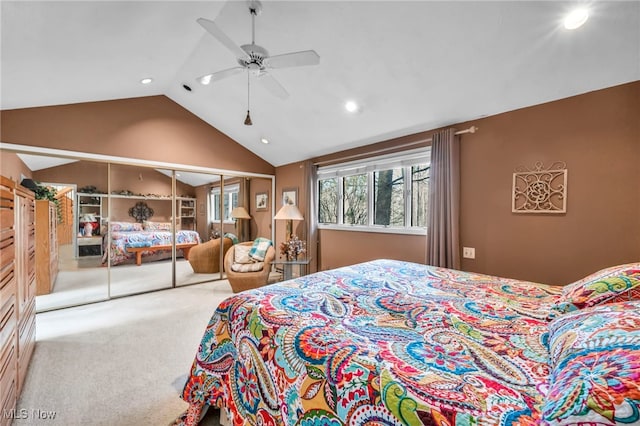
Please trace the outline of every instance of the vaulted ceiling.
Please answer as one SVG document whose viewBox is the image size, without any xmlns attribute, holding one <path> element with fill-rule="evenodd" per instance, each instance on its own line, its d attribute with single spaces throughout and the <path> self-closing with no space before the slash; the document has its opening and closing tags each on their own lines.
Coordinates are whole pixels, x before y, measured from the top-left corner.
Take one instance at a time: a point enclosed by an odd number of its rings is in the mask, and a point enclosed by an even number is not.
<svg viewBox="0 0 640 426">
<path fill-rule="evenodd" d="M 195 21 L 202 16 L 215 22 L 238 46 L 251 42 L 251 21 L 246 1 L 103 1 L 1 1 L 1 109 L 12 109 L 164 94 L 275 166 L 345 149 L 567 97 L 640 79 L 640 2 L 602 1 L 589 3 L 590 17 L 583 27 L 570 31 L 562 27 L 563 16 L 579 2 L 533 1 L 440 1 L 266 1 L 256 21 L 255 42 L 274 54 L 313 49 L 321 56 L 319 65 L 270 71 L 290 94 L 286 100 L 274 96 L 252 76 L 250 103 L 253 126 L 243 125 L 247 109 L 247 75 L 243 72 L 203 87 L 196 79 L 202 75 L 237 66 L 234 55 Z M 343 109 L 346 100 L 356 100 L 361 108 L 354 114 Z M 146 76 L 154 79 L 149 85 L 139 83 Z"/>
</svg>

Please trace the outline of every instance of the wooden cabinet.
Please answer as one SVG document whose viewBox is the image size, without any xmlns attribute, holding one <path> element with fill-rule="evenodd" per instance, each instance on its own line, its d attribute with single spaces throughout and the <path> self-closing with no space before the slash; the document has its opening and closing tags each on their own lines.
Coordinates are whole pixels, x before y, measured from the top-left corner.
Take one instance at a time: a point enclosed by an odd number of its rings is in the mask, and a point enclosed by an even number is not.
<svg viewBox="0 0 640 426">
<path fill-rule="evenodd" d="M 0 177 L 0 387 L 1 391 L 0 400 L 1 408 L 0 426 L 11 424 L 13 411 L 16 407 L 16 403 L 26 376 L 27 368 L 35 346 L 35 237 L 34 212 L 35 206 L 33 193 L 4 177 Z"/>
<path fill-rule="evenodd" d="M 37 295 L 49 294 L 54 286 L 58 271 L 58 249 L 56 232 L 57 218 L 57 213 L 55 204 L 47 200 L 36 200 L 35 213 L 35 237 L 37 242 L 36 247 L 36 279 Z"/>
<path fill-rule="evenodd" d="M 2 413 L 6 413 L 15 408 L 17 397 L 17 367 L 17 292 L 15 250 L 15 184 L 10 180 L 3 177 L 0 180 L 0 389 L 2 389 L 1 402 Z M 11 423 L 11 419 L 0 416 L 0 425 L 7 425 Z"/>
<path fill-rule="evenodd" d="M 15 208 L 16 242 L 15 247 L 17 294 L 18 327 L 17 331 L 18 345 L 18 395 L 21 391 L 26 375 L 27 367 L 35 346 L 35 307 L 36 285 L 36 252 L 35 209 L 35 200 L 32 192 L 17 185 L 15 193 Z"/>
</svg>

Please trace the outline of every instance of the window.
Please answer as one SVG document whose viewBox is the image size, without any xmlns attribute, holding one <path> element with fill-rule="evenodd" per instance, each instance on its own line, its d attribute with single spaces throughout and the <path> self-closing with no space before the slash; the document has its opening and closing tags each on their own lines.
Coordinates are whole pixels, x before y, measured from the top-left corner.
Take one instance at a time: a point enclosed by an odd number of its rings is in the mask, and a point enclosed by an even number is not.
<svg viewBox="0 0 640 426">
<path fill-rule="evenodd" d="M 348 224 L 363 225 L 367 225 L 367 194 L 368 192 L 367 177 L 364 173 L 359 175 L 349 176 L 343 178 L 344 194 L 342 199 L 344 207 L 343 223 Z"/>
<path fill-rule="evenodd" d="M 318 198 L 319 202 L 319 209 L 318 213 L 319 219 L 319 223 L 329 223 L 333 224 L 337 223 L 338 211 L 338 192 L 337 190 L 338 178 L 330 178 L 319 181 L 319 194 Z"/>
<path fill-rule="evenodd" d="M 320 228 L 326 228 L 407 233 L 422 233 L 426 232 L 429 185 L 430 149 L 409 152 L 319 168 L 317 184 L 318 194 L 318 219 Z"/>
<path fill-rule="evenodd" d="M 233 222 L 231 216 L 231 212 L 238 204 L 239 185 L 229 185 L 224 187 L 223 210 L 223 218 L 224 222 Z M 211 188 L 209 202 L 210 206 L 209 211 L 209 222 L 220 222 L 220 187 Z"/>
</svg>

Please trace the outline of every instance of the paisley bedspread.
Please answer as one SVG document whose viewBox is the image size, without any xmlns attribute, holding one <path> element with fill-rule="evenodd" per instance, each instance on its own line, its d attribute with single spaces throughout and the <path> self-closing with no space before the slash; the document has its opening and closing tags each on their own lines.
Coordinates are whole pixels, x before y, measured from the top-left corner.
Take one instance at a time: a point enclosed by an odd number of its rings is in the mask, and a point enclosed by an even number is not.
<svg viewBox="0 0 640 426">
<path fill-rule="evenodd" d="M 172 232 L 155 230 L 153 231 L 130 231 L 126 232 L 118 231 L 111 231 L 110 256 L 108 255 L 106 234 L 103 239 L 103 254 L 102 263 L 105 265 L 109 257 L 112 266 L 127 263 L 133 263 L 135 260 L 135 253 L 131 253 L 126 250 L 127 246 L 136 247 L 164 245 L 171 245 L 173 240 Z M 198 232 L 190 230 L 181 230 L 176 232 L 176 244 L 185 243 L 198 243 L 201 241 Z M 142 252 L 142 259 L 157 260 L 171 258 L 171 250 L 153 252 Z"/>
<path fill-rule="evenodd" d="M 234 425 L 526 425 L 539 423 L 541 406 L 547 390 L 548 352 L 546 347 L 548 306 L 556 300 L 561 288 L 392 260 L 378 260 L 322 272 L 241 293 L 221 302 L 205 331 L 181 397 L 191 405 L 176 424 L 195 424 L 205 405 L 223 407 Z"/>
</svg>

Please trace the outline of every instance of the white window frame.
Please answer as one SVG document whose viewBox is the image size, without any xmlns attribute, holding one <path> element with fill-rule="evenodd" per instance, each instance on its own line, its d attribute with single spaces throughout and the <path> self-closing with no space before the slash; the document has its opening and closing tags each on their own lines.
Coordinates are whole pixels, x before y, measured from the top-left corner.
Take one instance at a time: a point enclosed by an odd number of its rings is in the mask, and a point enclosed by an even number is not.
<svg viewBox="0 0 640 426">
<path fill-rule="evenodd" d="M 235 223 L 231 216 L 231 212 L 235 206 L 233 206 L 233 195 L 234 193 L 239 195 L 240 189 L 239 184 L 234 184 L 230 185 L 225 185 L 224 190 L 225 194 L 229 197 L 228 204 L 228 210 L 226 216 L 230 218 L 229 220 L 224 220 L 223 223 L 226 224 L 233 224 Z M 216 209 L 214 201 L 214 196 L 217 195 L 219 196 L 221 192 L 219 187 L 215 187 L 217 188 L 212 188 L 209 192 L 209 223 L 220 223 L 220 218 L 215 218 L 214 216 Z"/>
<path fill-rule="evenodd" d="M 318 168 L 315 185 L 316 199 L 319 204 L 319 181 L 332 178 L 337 178 L 338 204 L 337 219 L 338 223 L 332 224 L 318 223 L 318 229 L 339 230 L 418 235 L 426 235 L 427 231 L 426 227 L 411 226 L 411 211 L 412 191 L 411 168 L 418 164 L 431 164 L 431 148 L 427 147 L 416 150 L 406 151 L 399 153 L 332 165 Z M 402 168 L 404 179 L 404 226 L 380 225 L 375 225 L 374 204 L 373 192 L 374 188 L 374 171 Z M 368 209 L 366 225 L 344 224 L 343 177 L 358 175 L 367 173 L 367 203 Z M 319 209 L 319 205 L 315 205 L 316 213 Z"/>
</svg>

